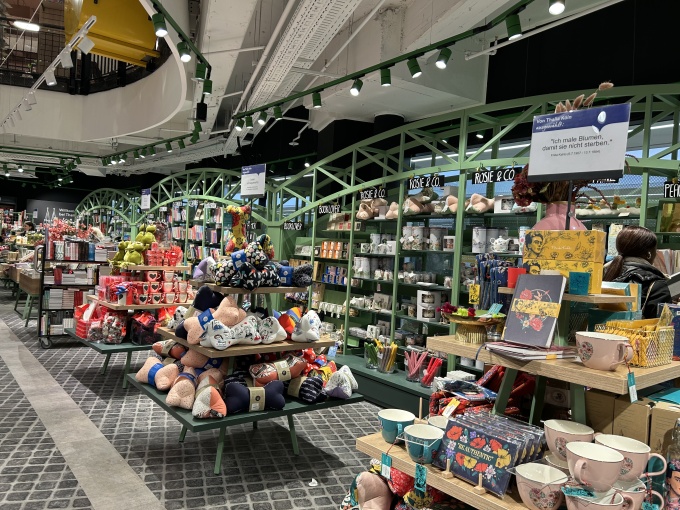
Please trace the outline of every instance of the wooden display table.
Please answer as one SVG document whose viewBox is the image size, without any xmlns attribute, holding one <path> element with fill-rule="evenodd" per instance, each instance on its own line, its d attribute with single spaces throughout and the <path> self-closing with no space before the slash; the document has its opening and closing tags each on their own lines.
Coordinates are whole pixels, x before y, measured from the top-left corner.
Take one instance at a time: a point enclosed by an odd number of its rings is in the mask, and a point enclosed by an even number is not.
<svg viewBox="0 0 680 510">
<path fill-rule="evenodd" d="M 124 342 L 119 344 L 108 344 L 88 341 L 77 336 L 74 329 L 65 329 L 64 333 L 70 336 L 101 354 L 105 354 L 106 358 L 99 373 L 103 375 L 106 371 L 112 354 L 121 353 L 126 353 L 126 362 L 123 370 L 122 383 L 123 388 L 127 388 L 127 380 L 126 376 L 130 370 L 131 358 L 132 352 L 141 351 L 148 351 L 152 349 L 152 345 L 139 345 L 128 342 Z"/>
<path fill-rule="evenodd" d="M 479 510 L 527 510 L 526 506 L 522 503 L 517 493 L 507 493 L 503 498 L 490 494 L 478 494 L 473 491 L 473 485 L 463 480 L 455 478 L 446 478 L 442 477 L 442 471 L 430 465 L 427 465 L 427 484 Z M 415 469 L 416 463 L 411 460 L 403 445 L 392 446 L 384 441 L 380 432 L 356 439 L 356 449 L 374 458 L 380 459 L 383 453 L 389 452 L 392 462 L 392 467 L 401 471 L 411 476 L 415 476 Z"/>
<path fill-rule="evenodd" d="M 259 287 L 253 290 L 249 290 L 241 288 L 222 286 L 208 282 L 202 282 L 194 280 L 190 280 L 191 286 L 198 288 L 202 286 L 207 286 L 214 291 L 225 295 L 264 294 L 279 294 L 303 292 L 308 292 L 308 287 L 288 287 L 284 286 L 274 287 Z"/>
<path fill-rule="evenodd" d="M 200 432 L 210 430 L 219 429 L 219 436 L 214 467 L 214 471 L 216 475 L 220 474 L 221 468 L 222 455 L 224 448 L 226 427 L 247 423 L 255 423 L 262 420 L 272 419 L 282 417 L 287 417 L 292 445 L 295 455 L 299 455 L 299 451 L 295 429 L 293 415 L 306 412 L 326 409 L 363 401 L 363 396 L 356 393 L 346 400 L 330 398 L 324 402 L 316 404 L 307 404 L 287 397 L 284 409 L 277 411 L 246 412 L 227 416 L 220 419 L 196 419 L 189 410 L 168 406 L 165 401 L 167 393 L 159 391 L 154 387 L 138 382 L 133 374 L 127 374 L 127 380 L 174 418 L 182 424 L 182 430 L 179 442 L 183 442 L 187 430 L 194 432 Z"/>
</svg>

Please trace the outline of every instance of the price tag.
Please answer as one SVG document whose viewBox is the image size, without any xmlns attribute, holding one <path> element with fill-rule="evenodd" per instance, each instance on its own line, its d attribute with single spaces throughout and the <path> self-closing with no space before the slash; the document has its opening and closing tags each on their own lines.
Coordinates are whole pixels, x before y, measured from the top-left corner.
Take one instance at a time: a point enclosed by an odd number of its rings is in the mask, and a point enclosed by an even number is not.
<svg viewBox="0 0 680 510">
<path fill-rule="evenodd" d="M 561 488 L 562 492 L 566 495 L 571 496 L 594 497 L 596 495 L 592 491 L 582 486 L 576 486 L 566 487 L 566 486 Z"/>
<path fill-rule="evenodd" d="M 659 505 L 644 501 L 642 505 L 642 510 L 657 510 L 659 509 Z"/>
<path fill-rule="evenodd" d="M 442 414 L 443 415 L 448 418 L 453 414 L 456 409 L 460 404 L 460 403 L 457 399 L 453 398 L 452 398 L 443 411 Z"/>
<path fill-rule="evenodd" d="M 443 180 L 440 175 L 435 174 L 431 176 L 414 177 L 408 179 L 408 189 L 411 190 L 424 188 L 429 187 L 441 187 L 443 184 Z"/>
<path fill-rule="evenodd" d="M 415 477 L 415 486 L 416 494 L 422 497 L 426 494 L 426 490 L 427 470 L 424 465 L 420 464 L 416 464 Z"/>
<path fill-rule="evenodd" d="M 381 462 L 381 475 L 388 480 L 392 479 L 391 478 L 391 465 L 392 461 L 390 456 L 386 453 L 382 453 Z"/>
<path fill-rule="evenodd" d="M 630 372 L 628 374 L 628 382 L 630 401 L 634 402 L 638 400 L 634 373 Z"/>
<path fill-rule="evenodd" d="M 386 198 L 387 193 L 385 188 L 381 186 L 377 187 L 371 187 L 360 190 L 357 194 L 357 199 L 361 201 L 362 200 L 370 200 L 380 198 Z"/>
<path fill-rule="evenodd" d="M 337 346 L 333 346 L 329 348 L 329 350 L 327 356 L 328 359 L 332 359 L 336 356 L 337 352 Z"/>
</svg>

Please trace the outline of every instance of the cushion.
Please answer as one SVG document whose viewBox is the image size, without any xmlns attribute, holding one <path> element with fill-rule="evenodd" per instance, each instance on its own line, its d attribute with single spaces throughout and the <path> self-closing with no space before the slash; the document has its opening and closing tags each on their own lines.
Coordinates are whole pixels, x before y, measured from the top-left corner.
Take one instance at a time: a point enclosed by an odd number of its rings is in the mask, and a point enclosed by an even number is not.
<svg viewBox="0 0 680 510">
<path fill-rule="evenodd" d="M 197 290 L 192 306 L 196 309 L 202 311 L 212 308 L 217 308 L 223 299 L 225 297 L 221 294 L 213 291 L 210 287 L 203 285 Z"/>
<path fill-rule="evenodd" d="M 312 404 L 326 400 L 327 396 L 324 390 L 323 380 L 319 377 L 300 377 L 284 382 L 286 393 L 290 396 L 301 400 L 306 403 Z"/>
<path fill-rule="evenodd" d="M 306 366 L 305 360 L 293 355 L 289 355 L 282 360 L 272 363 L 264 363 L 252 365 L 248 371 L 253 378 L 255 386 L 263 386 L 272 381 L 279 380 L 288 380 L 293 379 L 299 376 Z"/>
<path fill-rule="evenodd" d="M 252 388 L 246 387 L 238 383 L 230 383 L 225 388 L 225 400 L 227 409 L 230 414 L 234 414 L 246 411 L 279 410 L 284 408 L 285 404 L 285 399 L 283 395 L 284 387 L 282 381 L 272 381 L 260 388 Z"/>
<path fill-rule="evenodd" d="M 353 390 L 358 389 L 358 385 L 349 367 L 345 365 L 331 376 L 326 385 L 325 390 L 328 395 L 336 398 L 345 399 L 349 398 L 352 394 Z"/>
<path fill-rule="evenodd" d="M 220 382 L 206 373 L 199 376 L 199 382 L 196 390 L 194 402 L 191 414 L 197 418 L 223 418 L 227 413 L 227 409 L 219 390 L 220 386 Z"/>
</svg>

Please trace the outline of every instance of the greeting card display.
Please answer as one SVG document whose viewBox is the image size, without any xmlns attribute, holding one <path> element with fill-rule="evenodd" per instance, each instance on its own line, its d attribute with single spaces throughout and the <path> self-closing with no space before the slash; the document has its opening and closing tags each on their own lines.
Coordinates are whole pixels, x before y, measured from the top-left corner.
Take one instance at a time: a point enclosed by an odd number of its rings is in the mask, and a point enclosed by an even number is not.
<svg viewBox="0 0 680 510">
<path fill-rule="evenodd" d="M 503 341 L 540 347 L 550 347 L 555 329 L 566 282 L 565 278 L 560 275 L 537 275 L 525 274 L 519 276 L 506 320 L 503 336 Z"/>
</svg>

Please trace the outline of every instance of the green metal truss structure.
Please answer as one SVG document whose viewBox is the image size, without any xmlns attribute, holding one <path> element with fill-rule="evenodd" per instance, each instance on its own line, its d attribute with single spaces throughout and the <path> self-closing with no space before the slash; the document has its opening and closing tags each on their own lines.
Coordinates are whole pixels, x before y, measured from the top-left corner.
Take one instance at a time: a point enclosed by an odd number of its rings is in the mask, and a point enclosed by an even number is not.
<svg viewBox="0 0 680 510">
<path fill-rule="evenodd" d="M 261 223 L 272 238 L 278 254 L 291 255 L 285 248 L 285 241 L 295 240 L 282 228 L 284 221 L 303 220 L 310 229 L 311 243 L 314 247 L 321 238 L 317 233 L 323 219 L 317 215 L 317 205 L 337 204 L 352 216 L 352 228 L 349 232 L 349 262 L 353 257 L 353 249 L 356 239 L 354 225 L 358 207 L 357 192 L 367 187 L 382 186 L 388 188 L 388 199 L 398 202 L 400 211 L 407 193 L 406 182 L 407 177 L 440 174 L 448 185 L 457 185 L 458 204 L 463 204 L 467 198 L 466 188 L 472 175 L 479 170 L 519 166 L 528 163 L 529 146 L 511 158 L 498 158 L 501 143 L 513 139 L 515 127 L 532 122 L 534 115 L 552 112 L 558 102 L 577 97 L 583 91 L 572 91 L 518 99 L 480 106 L 416 121 L 359 142 L 318 161 L 295 175 L 281 179 L 273 174 L 268 180 L 264 205 L 253 204 L 253 218 Z M 680 147 L 680 84 L 618 87 L 598 93 L 597 105 L 631 102 L 633 122 L 629 137 L 642 133 L 642 158 L 627 158 L 630 172 L 642 176 L 641 211 L 639 222 L 643 226 L 647 220 L 650 176 L 678 177 L 680 167 L 677 158 Z M 240 171 L 205 168 L 175 174 L 160 181 L 151 191 L 151 210 L 142 212 L 137 210 L 133 199 L 131 224 L 143 223 L 149 215 L 180 200 L 205 200 L 227 205 L 242 205 L 239 194 Z M 656 123 L 670 120 L 674 123 L 671 146 L 661 152 L 651 155 L 651 130 Z M 457 274 L 463 251 L 457 247 L 453 260 L 452 299 L 459 295 L 460 282 Z M 431 165 L 415 170 L 408 165 L 407 154 L 431 154 Z M 468 134 L 483 130 L 493 134 L 479 147 L 469 151 L 467 144 Z M 464 238 L 466 215 L 461 211 L 455 218 L 455 233 L 457 241 Z M 97 208 L 95 191 L 80 205 L 78 210 Z M 390 149 L 377 149 L 387 140 L 398 140 Z M 405 220 L 401 214 L 396 221 L 396 232 L 400 233 Z M 392 289 L 392 302 L 397 303 L 399 286 L 395 284 Z M 398 242 L 394 268 L 398 267 L 401 249 Z M 349 304 L 353 289 L 348 285 L 345 294 Z M 352 280 L 353 267 L 348 263 L 348 282 Z M 393 312 L 391 322 L 393 332 L 397 317 Z M 494 192 L 492 184 L 487 191 L 490 195 Z M 365 177 L 368 170 L 376 177 Z M 456 145 L 445 141 L 458 139 Z M 110 201 L 111 197 L 103 193 L 103 198 Z M 346 330 L 349 323 L 348 315 L 345 319 Z M 540 207 L 536 218 L 541 217 Z"/>
</svg>

